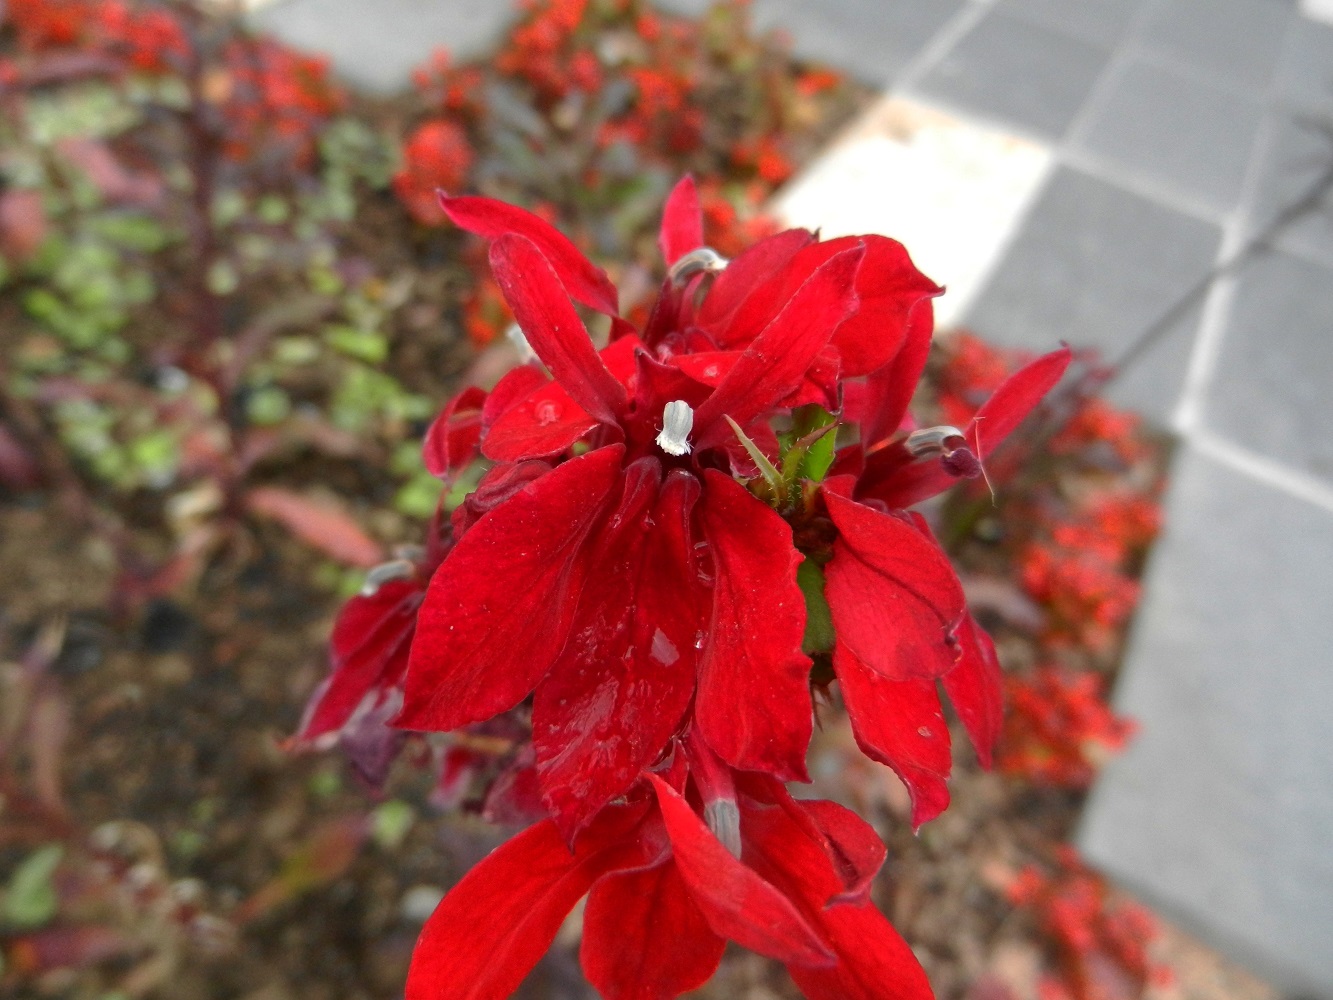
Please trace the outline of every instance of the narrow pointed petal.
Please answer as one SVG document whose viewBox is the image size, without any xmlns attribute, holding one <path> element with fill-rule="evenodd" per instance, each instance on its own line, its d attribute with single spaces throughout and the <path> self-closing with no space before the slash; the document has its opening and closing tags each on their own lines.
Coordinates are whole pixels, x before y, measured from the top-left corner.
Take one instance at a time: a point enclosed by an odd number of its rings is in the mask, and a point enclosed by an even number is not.
<svg viewBox="0 0 1333 1000">
<path fill-rule="evenodd" d="M 487 398 L 486 391 L 473 385 L 454 396 L 427 430 L 423 444 L 423 458 L 427 471 L 438 478 L 449 480 L 469 464 L 476 456 L 482 429 L 482 411 Z"/>
<path fill-rule="evenodd" d="M 578 597 L 590 569 L 584 550 L 587 534 L 599 522 L 621 476 L 622 447 L 616 446 L 593 451 L 566 463 L 530 483 L 473 524 L 433 576 L 418 621 L 407 674 L 404 711 L 396 723 L 404 728 L 445 731 L 495 716 L 519 703 L 546 673 L 566 641 Z"/>
<path fill-rule="evenodd" d="M 829 513 L 839 533 L 832 559 L 825 568 L 826 594 L 839 640 L 875 673 L 893 680 L 939 677 L 955 667 L 960 653 L 954 634 L 965 612 L 964 594 L 953 568 L 936 544 L 908 521 L 872 509 L 831 491 L 827 486 L 823 491 Z"/>
<path fill-rule="evenodd" d="M 709 830 L 683 797 L 655 775 L 650 774 L 677 866 L 693 898 L 714 932 L 758 953 L 787 962 L 814 965 L 829 963 L 833 957 L 808 921 L 785 895 L 732 855 Z"/>
<path fill-rule="evenodd" d="M 934 1000 L 926 976 L 910 948 L 892 926 L 869 902 L 827 904 L 839 891 L 842 881 L 818 838 L 811 838 L 793 813 L 775 808 L 751 808 L 745 813 L 746 856 L 752 859 L 756 869 L 795 903 L 828 942 L 838 959 L 835 964 L 818 966 L 789 961 L 788 970 L 807 997 L 817 1000 Z M 850 813 L 846 822 L 865 824 Z M 823 815 L 822 808 L 832 804 L 820 802 L 815 810 Z M 865 832 L 850 837 L 862 841 Z"/>
<path fill-rule="evenodd" d="M 549 223 L 527 210 L 490 198 L 476 196 L 442 197 L 439 201 L 444 211 L 456 225 L 485 239 L 496 240 L 507 234 L 517 234 L 534 243 L 555 269 L 568 296 L 594 310 L 615 317 L 618 312 L 618 293 L 607 275 L 588 260 L 571 240 Z"/>
<path fill-rule="evenodd" d="M 424 591 L 417 579 L 387 581 L 372 595 L 357 595 L 350 599 L 338 616 L 331 637 L 331 673 L 323 690 L 312 704 L 297 736 L 298 740 L 310 740 L 344 726 L 372 689 L 378 689 L 382 695 L 400 682 L 408 661 L 408 653 Z"/>
<path fill-rule="evenodd" d="M 685 254 L 704 246 L 703 220 L 695 182 L 692 176 L 686 175 L 675 186 L 666 200 L 659 237 L 659 245 L 668 268 Z"/>
<path fill-rule="evenodd" d="M 987 768 L 991 766 L 995 747 L 1003 725 L 1003 674 L 991 639 L 969 614 L 965 618 L 959 632 L 962 654 L 956 667 L 941 678 L 943 687 L 968 733 L 982 766 Z"/>
<path fill-rule="evenodd" d="M 738 335 L 748 324 L 730 322 L 742 306 L 752 302 L 756 308 L 764 305 L 768 294 L 778 290 L 769 284 L 778 279 L 786 266 L 797 253 L 814 242 L 814 236 L 804 229 L 791 229 L 776 234 L 750 246 L 732 260 L 728 266 L 715 280 L 700 308 L 698 319 L 699 325 L 714 335 L 723 346 L 747 346 L 738 336 L 732 336 L 733 325 Z M 775 307 L 746 332 L 751 336 L 758 332 L 777 311 Z"/>
<path fill-rule="evenodd" d="M 725 761 L 738 769 L 768 772 L 784 780 L 808 780 L 804 759 L 812 731 L 812 706 L 808 680 L 811 661 L 800 651 L 806 619 L 804 598 L 795 577 L 800 558 L 793 545 L 791 529 L 781 517 L 732 478 L 714 470 L 706 470 L 699 519 L 712 556 L 714 581 L 712 617 L 701 663 L 694 718 L 707 744 Z"/>
<path fill-rule="evenodd" d="M 725 414 L 743 426 L 796 390 L 837 326 L 856 308 L 854 279 L 864 253 L 859 247 L 846 250 L 830 258 L 793 294 L 785 306 L 745 350 L 695 416 L 702 449 L 725 440 L 730 431 L 722 418 Z"/>
<path fill-rule="evenodd" d="M 592 887 L 584 914 L 580 961 L 590 982 L 606 1000 L 670 1000 L 705 983 L 719 966 L 726 940 L 714 933 L 688 891 L 676 865 L 668 860 L 650 868 L 611 873 L 598 880 Z"/>
<path fill-rule="evenodd" d="M 510 234 L 499 238 L 491 245 L 490 258 L 492 270 L 506 300 L 534 351 L 574 400 L 591 416 L 604 423 L 614 423 L 628 403 L 625 389 L 609 371 L 596 351 L 555 270 L 536 244 L 522 236 Z"/>
<path fill-rule="evenodd" d="M 624 793 L 662 753 L 679 726 L 692 697 L 696 672 L 696 637 L 704 627 L 708 593 L 695 573 L 689 523 L 699 488 L 695 477 L 677 471 L 659 486 L 662 468 L 655 459 L 645 458 L 626 469 L 623 499 L 586 547 L 586 558 L 593 571 L 586 577 L 569 636 L 546 679 L 538 686 L 533 711 L 533 736 L 544 801 L 563 833 L 571 839 L 608 801 Z"/>
<path fill-rule="evenodd" d="M 866 666 L 841 642 L 835 644 L 834 665 L 857 743 L 868 756 L 892 768 L 906 785 L 912 799 L 912 822 L 914 829 L 940 814 L 949 804 L 947 781 L 952 764 L 950 736 L 933 680 L 916 679 L 897 681 L 887 679 Z"/>
<path fill-rule="evenodd" d="M 789 974 L 808 1000 L 934 1000 L 934 993 L 923 969 L 910 947 L 888 920 L 870 903 L 832 907 L 821 914 L 819 926 L 838 956 L 837 964 L 826 969 L 788 965 Z"/>
<path fill-rule="evenodd" d="M 1065 347 L 1038 358 L 1008 378 L 983 405 L 962 433 L 975 455 L 984 462 L 1022 422 L 1063 375 L 1071 360 L 1070 348 Z M 863 492 L 896 508 L 904 508 L 943 491 L 957 480 L 937 461 L 919 461 L 891 468 L 886 475 L 871 468 Z M 893 462 L 889 449 L 883 449 L 884 461 Z"/>
<path fill-rule="evenodd" d="M 406 1000 L 506 1000 L 550 946 L 568 913 L 598 877 L 623 858 L 611 849 L 571 853 L 553 824 L 547 820 L 517 835 L 480 862 L 451 890 L 425 924 L 413 955 L 406 986 Z"/>
<path fill-rule="evenodd" d="M 559 455 L 599 425 L 599 421 L 592 417 L 574 401 L 559 382 L 544 382 L 521 399 L 516 400 L 490 425 L 480 449 L 487 458 L 497 462 L 516 462 Z"/>
<path fill-rule="evenodd" d="M 819 833 L 825 850 L 844 888 L 829 901 L 835 903 L 849 902 L 858 903 L 868 900 L 872 880 L 882 867 L 887 853 L 884 843 L 870 826 L 856 814 L 834 802 L 819 800 L 791 800 L 791 808 L 803 814 Z"/>
<path fill-rule="evenodd" d="M 924 298 L 910 313 L 903 345 L 890 362 L 870 375 L 866 381 L 866 396 L 861 424 L 861 443 L 868 450 L 897 433 L 903 422 L 926 365 L 931 346 L 933 326 L 933 303 Z"/>
<path fill-rule="evenodd" d="M 855 313 L 839 326 L 831 342 L 840 354 L 844 376 L 853 377 L 877 371 L 893 360 L 905 343 L 913 325 L 918 325 L 933 316 L 928 307 L 924 312 L 918 307 L 945 291 L 916 269 L 904 247 L 896 241 L 882 236 L 869 235 L 829 241 L 829 249 L 855 245 L 856 240 L 864 241 L 866 255 L 855 281 L 859 305 Z"/>
</svg>

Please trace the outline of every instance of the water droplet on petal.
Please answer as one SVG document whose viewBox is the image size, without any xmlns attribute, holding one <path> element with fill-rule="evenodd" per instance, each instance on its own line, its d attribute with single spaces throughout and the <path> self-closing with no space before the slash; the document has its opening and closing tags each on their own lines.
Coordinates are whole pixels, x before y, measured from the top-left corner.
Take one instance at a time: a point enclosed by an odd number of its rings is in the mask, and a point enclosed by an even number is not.
<svg viewBox="0 0 1333 1000">
<path fill-rule="evenodd" d="M 932 733 L 928 726 L 920 726 L 917 731 L 921 737 L 930 738 Z"/>
<path fill-rule="evenodd" d="M 539 425 L 548 426 L 561 418 L 563 408 L 556 402 L 548 400 L 538 402 L 534 410 L 534 415 Z"/>
</svg>

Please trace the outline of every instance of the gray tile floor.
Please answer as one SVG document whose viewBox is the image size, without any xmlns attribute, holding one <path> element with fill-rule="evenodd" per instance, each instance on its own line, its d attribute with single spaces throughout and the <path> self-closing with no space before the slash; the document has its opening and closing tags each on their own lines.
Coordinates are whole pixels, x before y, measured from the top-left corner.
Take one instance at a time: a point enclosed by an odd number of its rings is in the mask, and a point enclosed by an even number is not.
<svg viewBox="0 0 1333 1000">
<path fill-rule="evenodd" d="M 1164 537 L 1153 556 L 1118 703 L 1144 722 L 1143 734 L 1099 782 L 1081 839 L 1088 856 L 1160 907 L 1286 986 L 1333 1000 L 1333 764 L 1329 721 L 1333 708 L 1333 195 L 1322 206 L 1275 238 L 1275 248 L 1231 272 L 1115 387 L 1118 397 L 1181 434 Z M 754 0 L 757 22 L 787 28 L 800 54 L 832 62 L 871 83 L 1053 145 L 1058 165 L 966 319 L 979 333 L 1043 349 L 1062 338 L 1116 355 L 1216 264 L 1231 259 L 1333 162 L 1333 27 L 1307 18 L 1291 0 Z M 345 74 L 371 87 L 392 88 L 439 43 L 465 55 L 495 36 L 508 11 L 494 0 L 280 0 L 262 11 L 260 21 L 297 43 L 332 54 Z M 670 9 L 701 10 L 707 0 L 661 0 Z"/>
</svg>

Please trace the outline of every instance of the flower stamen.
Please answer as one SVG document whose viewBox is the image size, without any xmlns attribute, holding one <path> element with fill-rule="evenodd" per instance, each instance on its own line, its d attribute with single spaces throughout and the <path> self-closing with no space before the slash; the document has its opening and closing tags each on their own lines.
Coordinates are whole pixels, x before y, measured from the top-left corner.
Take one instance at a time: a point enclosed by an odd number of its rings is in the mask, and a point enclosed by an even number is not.
<svg viewBox="0 0 1333 1000">
<path fill-rule="evenodd" d="M 663 414 L 663 426 L 655 441 L 667 454 L 678 457 L 691 453 L 692 447 L 688 439 L 693 427 L 693 411 L 689 404 L 681 399 L 667 402 Z"/>
<path fill-rule="evenodd" d="M 669 269 L 668 278 L 675 287 L 682 285 L 695 275 L 701 273 L 718 274 L 728 266 L 729 261 L 710 247 L 700 247 L 681 256 Z"/>
</svg>

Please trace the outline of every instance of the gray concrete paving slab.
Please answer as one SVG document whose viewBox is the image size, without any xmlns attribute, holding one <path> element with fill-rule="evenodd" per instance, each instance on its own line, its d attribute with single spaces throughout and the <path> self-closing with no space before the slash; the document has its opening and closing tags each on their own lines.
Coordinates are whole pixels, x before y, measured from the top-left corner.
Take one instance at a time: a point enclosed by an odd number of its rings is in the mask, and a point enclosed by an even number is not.
<svg viewBox="0 0 1333 1000">
<path fill-rule="evenodd" d="M 997 10 L 1073 36 L 1100 47 L 1110 49 L 1119 41 L 1147 0 L 1098 0 L 1075 2 L 1068 0 L 998 0 Z"/>
<path fill-rule="evenodd" d="M 1202 419 L 1205 427 L 1225 438 L 1333 485 L 1333 360 L 1333 270 L 1280 252 L 1261 257 L 1247 266 L 1238 278 L 1234 305 L 1225 328 L 1213 380 L 1206 393 Z M 1333 661 L 1333 650 L 1326 651 L 1325 666 Z"/>
<path fill-rule="evenodd" d="M 1264 117 L 1261 100 L 1144 58 L 1132 57 L 1123 63 L 1072 139 L 1074 145 L 1116 166 L 1131 175 L 1140 176 L 1188 198 L 1201 200 L 1222 214 L 1237 204 L 1254 144 Z"/>
<path fill-rule="evenodd" d="M 1333 105 L 1333 26 L 1302 17 L 1294 21 L 1284 45 L 1276 75 L 1276 88 L 1281 97 L 1295 107 L 1309 110 L 1326 111 Z"/>
<path fill-rule="evenodd" d="M 1124 350 L 1136 336 L 1162 316 L 1212 265 L 1221 236 L 1218 228 L 1066 167 L 1058 171 L 1034 205 L 1012 245 L 965 318 L 966 324 L 1000 343 L 1045 350 L 1063 339 L 1077 347 L 1098 347 L 1109 360 Z M 1187 316 L 1113 386 L 1112 398 L 1165 422 L 1177 404 L 1199 318 L 1196 311 Z"/>
<path fill-rule="evenodd" d="M 1050 138 L 1061 138 L 1082 106 L 1109 57 L 1109 51 L 1068 34 L 998 10 L 990 11 L 944 55 L 916 86 L 920 93 L 955 107 Z"/>
<path fill-rule="evenodd" d="M 444 47 L 460 58 L 483 51 L 497 40 L 504 26 L 514 18 L 514 7 L 494 0 L 283 0 L 257 10 L 251 17 L 256 25 L 295 46 L 328 56 L 341 77 L 371 92 L 389 93 L 408 87 L 411 71 L 426 60 L 436 48 Z"/>
<path fill-rule="evenodd" d="M 1175 463 L 1164 532 L 1153 554 L 1125 675 L 1116 697 L 1117 708 L 1137 718 L 1143 727 L 1125 754 L 1108 766 L 1089 803 L 1079 841 L 1088 858 L 1197 932 L 1293 989 L 1333 997 L 1333 742 L 1329 740 L 1328 715 L 1333 696 L 1329 652 L 1333 647 L 1333 577 L 1327 556 L 1333 551 L 1333 520 L 1329 510 L 1307 504 L 1186 447 Z"/>
<path fill-rule="evenodd" d="M 1211 72 L 1238 88 L 1264 88 L 1272 77 L 1289 24 L 1296 15 L 1291 6 L 1266 0 L 1151 0 L 1146 16 L 1135 26 L 1134 33 L 1139 43 L 1174 63 Z"/>
<path fill-rule="evenodd" d="M 875 86 L 887 86 L 917 53 L 964 4 L 964 0 L 913 0 L 909 3 L 874 0 L 840 0 L 836 3 L 813 3 L 808 0 L 755 0 L 752 7 L 755 25 L 762 29 L 779 27 L 791 37 L 794 53 L 804 58 L 835 65 L 865 83 Z M 664 9 L 697 14 L 708 8 L 713 0 L 661 0 Z"/>
</svg>

